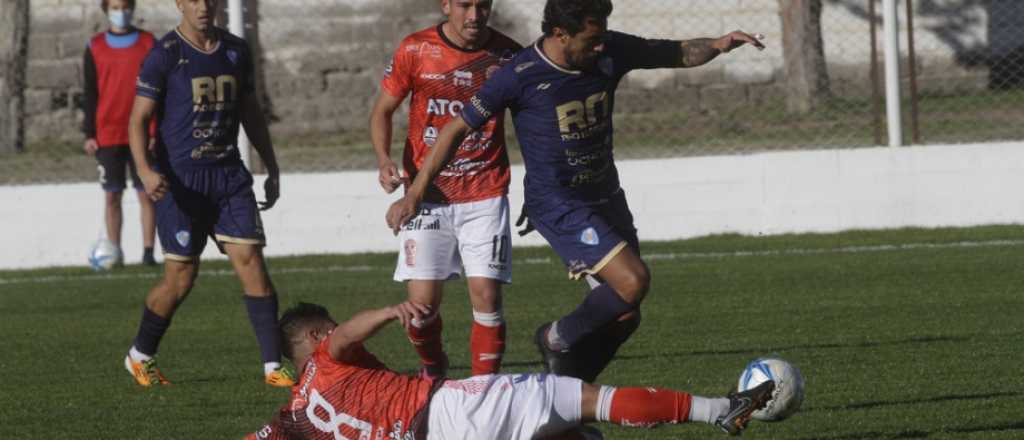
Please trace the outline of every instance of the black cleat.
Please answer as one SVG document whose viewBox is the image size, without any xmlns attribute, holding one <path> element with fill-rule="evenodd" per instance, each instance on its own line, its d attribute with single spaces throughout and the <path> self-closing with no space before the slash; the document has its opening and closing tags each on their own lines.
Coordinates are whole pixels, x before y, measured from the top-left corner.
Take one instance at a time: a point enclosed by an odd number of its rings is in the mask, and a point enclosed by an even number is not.
<svg viewBox="0 0 1024 440">
<path fill-rule="evenodd" d="M 774 381 L 769 380 L 754 388 L 743 392 L 730 392 L 728 396 L 730 403 L 729 411 L 715 422 L 715 425 L 719 427 L 725 432 L 731 435 L 740 435 L 750 420 L 754 412 L 765 407 L 767 403 L 772 397 L 775 385 Z"/>
<path fill-rule="evenodd" d="M 559 351 L 554 350 L 548 347 L 547 342 L 547 334 L 550 327 L 553 323 L 549 322 L 541 325 L 535 332 L 535 343 L 542 358 L 542 362 L 545 372 L 561 376 L 580 377 L 581 366 L 579 365 L 581 360 L 576 357 L 574 352 L 569 350 Z"/>
</svg>

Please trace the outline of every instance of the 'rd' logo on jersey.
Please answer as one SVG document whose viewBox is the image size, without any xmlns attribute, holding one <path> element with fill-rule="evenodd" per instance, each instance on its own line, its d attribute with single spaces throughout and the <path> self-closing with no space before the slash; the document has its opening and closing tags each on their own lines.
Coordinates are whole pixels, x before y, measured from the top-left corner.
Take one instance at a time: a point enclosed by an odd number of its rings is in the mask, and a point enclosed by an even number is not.
<svg viewBox="0 0 1024 440">
<path fill-rule="evenodd" d="M 610 102 L 607 98 L 607 93 L 603 91 L 590 96 L 584 101 L 571 101 L 560 105 L 556 108 L 559 125 L 563 140 L 573 140 L 587 138 L 596 130 L 603 126 L 610 115 Z"/>
<path fill-rule="evenodd" d="M 192 85 L 194 110 L 195 112 L 224 110 L 224 103 L 234 103 L 238 98 L 238 92 L 237 81 L 235 77 L 231 75 L 222 75 L 215 77 L 197 77 L 192 79 Z"/>
</svg>

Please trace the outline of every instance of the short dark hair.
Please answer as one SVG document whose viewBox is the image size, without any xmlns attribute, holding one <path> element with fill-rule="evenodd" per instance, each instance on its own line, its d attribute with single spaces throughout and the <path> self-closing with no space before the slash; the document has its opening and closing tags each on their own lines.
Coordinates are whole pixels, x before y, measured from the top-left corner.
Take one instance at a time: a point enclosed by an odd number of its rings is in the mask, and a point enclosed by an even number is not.
<svg viewBox="0 0 1024 440">
<path fill-rule="evenodd" d="M 583 31 L 588 20 L 605 21 L 611 15 L 613 8 L 611 0 L 547 0 L 544 12 L 542 27 L 545 36 L 552 36 L 556 27 L 564 30 L 571 36 Z"/>
<path fill-rule="evenodd" d="M 107 12 L 109 5 L 109 0 L 101 0 L 101 7 L 104 12 Z M 134 0 L 127 0 L 127 3 L 130 9 L 134 10 L 136 5 L 136 1 Z"/>
<path fill-rule="evenodd" d="M 325 307 L 310 303 L 300 302 L 283 312 L 278 323 L 280 335 L 282 354 L 289 359 L 294 360 L 294 345 L 296 341 L 301 341 L 302 335 L 309 327 L 327 324 L 336 324 Z"/>
</svg>

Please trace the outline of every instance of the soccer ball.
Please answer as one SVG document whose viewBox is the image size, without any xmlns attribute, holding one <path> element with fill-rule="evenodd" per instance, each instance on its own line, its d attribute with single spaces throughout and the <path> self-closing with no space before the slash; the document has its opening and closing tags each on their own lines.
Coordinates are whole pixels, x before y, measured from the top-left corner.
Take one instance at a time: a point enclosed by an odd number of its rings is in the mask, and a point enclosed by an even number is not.
<svg viewBox="0 0 1024 440">
<path fill-rule="evenodd" d="M 762 421 L 779 421 L 787 418 L 799 410 L 804 398 L 804 380 L 798 368 L 786 361 L 778 358 L 767 357 L 757 359 L 748 364 L 739 378 L 737 389 L 741 392 L 751 389 L 768 380 L 774 380 L 775 386 L 772 397 L 763 409 L 756 411 L 752 414 L 753 418 Z"/>
<path fill-rule="evenodd" d="M 123 256 L 120 249 L 107 239 L 100 239 L 91 247 L 88 260 L 91 268 L 96 271 L 102 271 L 109 270 L 122 263 Z"/>
</svg>

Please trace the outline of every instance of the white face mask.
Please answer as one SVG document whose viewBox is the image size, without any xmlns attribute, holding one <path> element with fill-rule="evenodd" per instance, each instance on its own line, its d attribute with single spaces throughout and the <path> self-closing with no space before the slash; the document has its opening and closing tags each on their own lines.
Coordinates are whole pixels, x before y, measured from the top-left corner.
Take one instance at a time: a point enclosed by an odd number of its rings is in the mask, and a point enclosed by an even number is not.
<svg viewBox="0 0 1024 440">
<path fill-rule="evenodd" d="M 116 28 L 126 29 L 131 26 L 133 10 L 129 9 L 123 9 L 125 10 L 113 11 L 109 11 L 108 15 L 108 19 L 111 25 Z"/>
</svg>

